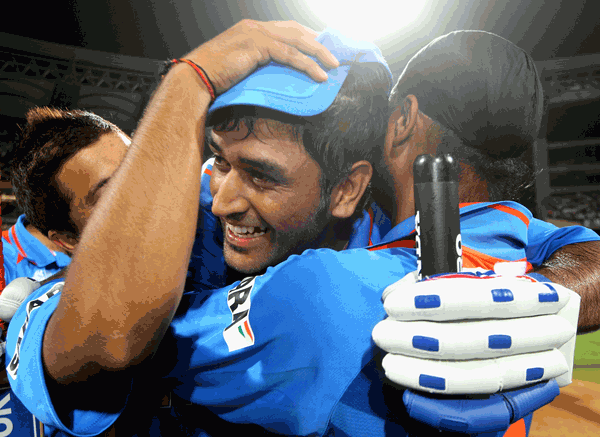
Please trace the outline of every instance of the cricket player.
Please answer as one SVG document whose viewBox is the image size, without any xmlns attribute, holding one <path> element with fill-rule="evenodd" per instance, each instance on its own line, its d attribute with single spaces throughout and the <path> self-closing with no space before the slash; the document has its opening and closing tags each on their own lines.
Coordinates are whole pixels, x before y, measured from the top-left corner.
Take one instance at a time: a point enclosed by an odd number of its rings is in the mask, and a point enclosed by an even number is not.
<svg viewBox="0 0 600 437">
<path fill-rule="evenodd" d="M 370 329 L 385 314 L 379 300 L 384 286 L 415 269 L 416 259 L 413 250 L 391 245 L 381 251 L 310 249 L 299 256 L 294 255 L 257 277 L 250 277 L 222 290 L 193 290 L 181 297 L 198 211 L 185 199 L 198 198 L 200 169 L 197 138 L 203 138 L 202 129 L 189 119 L 206 114 L 212 87 L 201 74 L 176 65 L 161 87 L 137 135 L 148 142 L 136 143 L 92 216 L 90 224 L 99 233 L 86 230 L 65 285 L 58 282 L 36 292 L 15 319 L 21 327 L 9 332 L 9 355 L 13 385 L 30 408 L 38 408 L 45 423 L 77 435 L 94 435 L 111 426 L 122 412 L 135 372 L 143 369 L 177 304 L 180 308 L 164 342 L 174 355 L 167 377 L 177 379 L 177 396 L 209 407 L 227 421 L 256 423 L 271 431 L 296 435 L 323 434 L 330 429 L 342 434 L 356 404 L 340 398 L 359 399 L 345 388 L 364 386 L 363 374 L 376 360 Z M 259 122 L 253 135 L 247 135 L 245 122 L 232 130 L 218 130 L 212 146 L 221 160 L 205 170 L 220 172 L 222 188 L 210 184 L 213 207 L 220 195 L 223 209 L 237 201 L 238 206 L 217 212 L 224 219 L 231 258 L 249 273 L 270 264 L 258 255 L 254 261 L 247 254 L 253 250 L 277 261 L 281 254 L 272 242 L 251 240 L 288 229 L 303 232 L 302 225 L 320 205 L 305 194 L 320 186 L 309 181 L 320 178 L 318 165 L 300 156 L 293 134 L 282 125 Z M 288 58 L 294 46 L 319 57 L 327 65 L 326 53 L 309 36 L 310 32 L 291 24 L 245 22 L 190 55 L 197 62 L 209 53 L 214 65 L 229 65 L 214 88 L 221 91 L 270 58 L 309 71 L 315 65 L 304 57 Z M 253 181 L 256 194 L 285 196 L 301 209 L 288 220 L 241 221 L 245 199 L 231 187 L 246 188 Z M 365 185 L 350 178 L 347 188 L 339 188 L 329 212 L 345 219 L 352 216 Z M 98 393 L 110 378 L 115 390 L 109 406 L 105 400 L 80 398 L 78 407 L 51 402 L 55 392 L 67 400 L 85 384 L 87 393 Z M 377 410 L 386 404 L 375 402 L 372 413 L 382 424 L 378 432 L 389 426 L 405 432 L 415 425 L 401 408 L 396 412 L 408 421 L 385 416 L 392 410 Z M 508 241 L 517 242 L 514 257 L 524 257 L 529 231 L 517 215 L 518 220 Z M 110 275 L 100 274 L 104 264 L 88 276 L 85 253 L 101 258 L 116 251 L 123 255 L 117 260 L 108 255 Z M 264 162 L 266 157 L 282 159 L 280 151 L 284 146 L 300 179 Z M 100 243 L 115 213 L 125 229 L 112 229 L 109 249 Z M 187 415 L 181 426 L 196 431 L 208 425 L 199 416 Z M 568 238 L 549 239 L 552 243 L 540 250 L 542 259 Z M 263 161 L 246 157 L 246 150 L 258 152 L 259 142 L 271 147 L 259 154 Z M 297 181 L 304 196 L 290 197 L 283 185 L 293 187 Z M 55 335 L 64 343 L 50 351 L 46 346 Z M 229 57 L 242 61 L 235 75 L 227 61 Z M 586 236 L 578 230 L 567 239 L 571 244 Z M 361 174 L 369 170 L 362 163 L 350 169 Z M 147 188 L 149 179 L 168 182 Z M 119 276 L 124 267 L 137 273 Z M 65 323 L 76 323 L 77 329 L 67 329 Z M 65 317 L 73 309 L 78 317 Z M 295 286 L 300 292 L 286 293 Z M 224 59 L 214 59 L 217 51 Z"/>
<path fill-rule="evenodd" d="M 34 281 L 41 281 L 59 272 L 68 265 L 88 216 L 108 180 L 120 163 L 127 149 L 129 138 L 114 125 L 93 114 L 82 111 L 69 111 L 47 108 L 34 108 L 29 111 L 21 140 L 12 161 L 11 178 L 19 205 L 25 212 L 14 225 L 3 233 L 3 245 L 5 277 L 10 284 L 0 295 L 0 319 L 8 325 L 22 299 L 40 285 Z M 5 372 L 0 385 L 0 403 L 7 414 L 2 420 L 6 426 L 3 432 L 15 437 L 43 435 L 43 426 L 22 404 L 11 389 Z M 16 278 L 21 288 L 14 288 Z"/>
<path fill-rule="evenodd" d="M 18 277 L 27 277 L 40 281 L 56 273 L 68 265 L 83 226 L 82 215 L 89 215 L 90 204 L 97 198 L 99 189 L 107 182 L 107 176 L 116 166 L 104 170 L 106 163 L 99 160 L 87 164 L 93 169 L 82 167 L 82 163 L 90 152 L 87 148 L 92 145 L 107 151 L 108 138 L 102 135 L 113 132 L 117 137 L 128 139 L 116 126 L 95 115 L 78 111 L 69 112 L 47 108 L 36 108 L 29 111 L 21 140 L 14 154 L 11 170 L 11 178 L 18 204 L 25 213 L 20 216 L 16 224 L 2 233 L 4 253 L 6 284 Z M 79 191 L 85 188 L 90 175 L 101 177 L 95 184 L 93 196 L 86 198 Z M 83 149 L 87 150 L 77 156 Z"/>
</svg>

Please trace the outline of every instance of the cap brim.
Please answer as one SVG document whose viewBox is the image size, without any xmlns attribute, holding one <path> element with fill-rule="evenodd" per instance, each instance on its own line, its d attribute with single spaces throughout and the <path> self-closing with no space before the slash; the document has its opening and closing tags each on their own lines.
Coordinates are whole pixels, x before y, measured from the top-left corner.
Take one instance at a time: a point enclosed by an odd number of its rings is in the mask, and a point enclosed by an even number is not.
<svg viewBox="0 0 600 437">
<path fill-rule="evenodd" d="M 319 83 L 313 80 L 301 72 L 275 63 L 271 63 L 261 68 L 219 97 L 209 109 L 209 115 L 221 108 L 230 106 L 245 105 L 263 107 L 298 116 L 309 116 L 316 115 L 326 110 L 333 102 L 348 74 L 350 65 L 341 66 L 328 72 L 328 81 Z"/>
</svg>

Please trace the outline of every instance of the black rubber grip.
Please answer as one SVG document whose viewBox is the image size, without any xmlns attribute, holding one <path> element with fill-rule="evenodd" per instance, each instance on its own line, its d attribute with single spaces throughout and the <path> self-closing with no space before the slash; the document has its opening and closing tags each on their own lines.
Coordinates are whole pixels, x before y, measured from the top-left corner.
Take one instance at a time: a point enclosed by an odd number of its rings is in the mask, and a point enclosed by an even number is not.
<svg viewBox="0 0 600 437">
<path fill-rule="evenodd" d="M 462 245 L 460 233 L 460 221 L 458 191 L 459 164 L 449 155 L 432 156 L 428 155 L 419 155 L 413 164 L 414 178 L 415 212 L 416 244 L 418 259 L 418 279 L 438 273 L 457 272 L 462 271 Z"/>
</svg>

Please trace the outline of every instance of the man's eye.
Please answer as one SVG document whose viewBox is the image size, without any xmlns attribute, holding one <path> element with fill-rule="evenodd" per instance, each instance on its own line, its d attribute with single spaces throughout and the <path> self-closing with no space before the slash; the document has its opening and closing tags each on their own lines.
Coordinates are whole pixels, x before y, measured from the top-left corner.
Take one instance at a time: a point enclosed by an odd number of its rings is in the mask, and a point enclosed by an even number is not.
<svg viewBox="0 0 600 437">
<path fill-rule="evenodd" d="M 225 168 L 229 165 L 227 161 L 221 157 L 217 155 L 215 155 L 214 158 L 214 165 L 217 167 L 221 168 Z"/>
<path fill-rule="evenodd" d="M 252 175 L 252 179 L 254 183 L 258 186 L 262 188 L 266 188 L 271 187 L 277 184 L 277 181 L 271 177 L 263 174 L 258 173 Z"/>
</svg>

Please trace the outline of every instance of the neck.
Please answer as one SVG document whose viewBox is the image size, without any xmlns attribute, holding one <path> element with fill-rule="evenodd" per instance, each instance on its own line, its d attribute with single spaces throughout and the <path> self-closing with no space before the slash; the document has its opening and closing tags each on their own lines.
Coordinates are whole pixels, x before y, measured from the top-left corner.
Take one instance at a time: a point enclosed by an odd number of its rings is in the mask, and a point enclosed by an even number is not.
<svg viewBox="0 0 600 437">
<path fill-rule="evenodd" d="M 46 247 L 50 250 L 56 252 L 60 252 L 70 256 L 70 253 L 65 249 L 61 247 L 55 243 L 46 236 L 37 228 L 31 224 L 28 224 L 25 226 L 27 231 L 37 239 Z"/>
<path fill-rule="evenodd" d="M 344 249 L 348 245 L 353 223 L 350 219 L 345 219 L 336 221 L 327 225 L 321 233 L 318 238 L 311 242 L 310 247 L 314 249 L 323 248 L 327 248 L 339 251 Z"/>
</svg>

